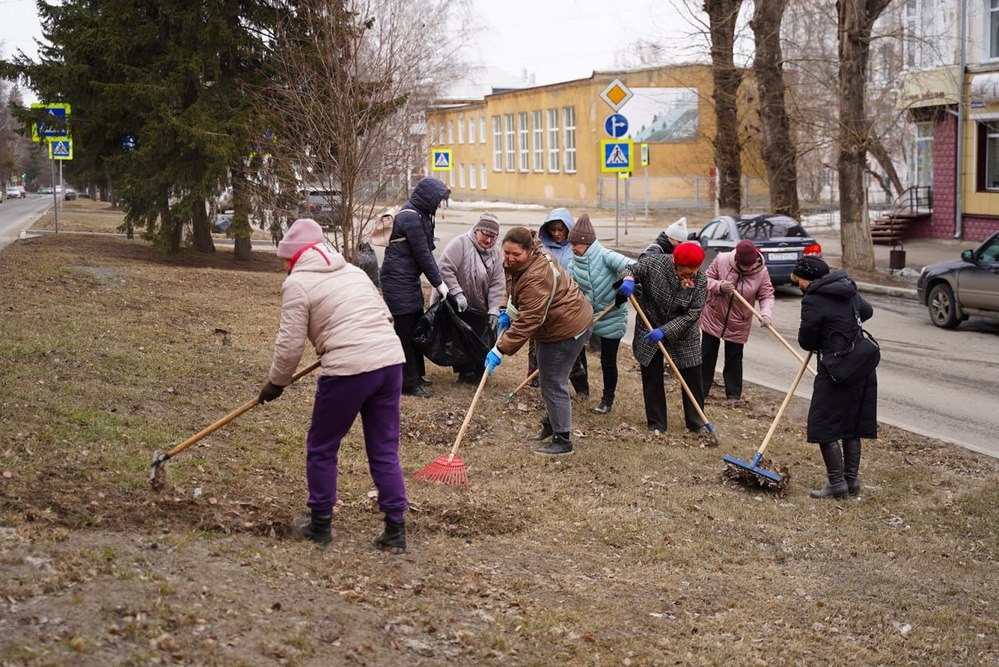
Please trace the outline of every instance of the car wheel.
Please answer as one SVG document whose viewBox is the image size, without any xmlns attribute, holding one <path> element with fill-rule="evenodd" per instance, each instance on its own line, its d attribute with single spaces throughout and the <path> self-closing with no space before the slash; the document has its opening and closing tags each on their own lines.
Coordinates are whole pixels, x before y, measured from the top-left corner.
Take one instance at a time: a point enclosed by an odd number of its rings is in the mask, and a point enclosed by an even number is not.
<svg viewBox="0 0 999 667">
<path fill-rule="evenodd" d="M 953 292 L 949 285 L 945 283 L 939 283 L 931 288 L 927 300 L 929 316 L 933 324 L 941 328 L 950 329 L 956 328 L 960 323 L 957 313 L 957 306 Z"/>
</svg>

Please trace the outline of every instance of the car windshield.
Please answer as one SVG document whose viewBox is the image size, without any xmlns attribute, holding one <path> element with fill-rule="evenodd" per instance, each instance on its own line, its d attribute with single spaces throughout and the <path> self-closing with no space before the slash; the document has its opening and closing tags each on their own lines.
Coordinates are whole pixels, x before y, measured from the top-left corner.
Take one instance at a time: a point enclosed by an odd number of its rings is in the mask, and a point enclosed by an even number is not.
<svg viewBox="0 0 999 667">
<path fill-rule="evenodd" d="M 741 220 L 736 224 L 741 239 L 762 239 L 796 237 L 803 237 L 808 236 L 800 223 L 790 217 L 782 216 L 760 216 Z"/>
</svg>

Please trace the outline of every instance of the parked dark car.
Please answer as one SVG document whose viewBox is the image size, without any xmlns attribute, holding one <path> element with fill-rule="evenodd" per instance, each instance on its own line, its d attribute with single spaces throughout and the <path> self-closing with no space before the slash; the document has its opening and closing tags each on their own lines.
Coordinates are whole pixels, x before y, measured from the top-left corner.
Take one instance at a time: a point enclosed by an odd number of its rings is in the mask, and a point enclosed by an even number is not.
<svg viewBox="0 0 999 667">
<path fill-rule="evenodd" d="M 699 242 L 705 251 L 705 268 L 719 253 L 732 251 L 740 240 L 750 239 L 765 256 L 771 282 L 775 285 L 791 284 L 791 273 L 796 262 L 804 255 L 822 256 L 821 245 L 807 233 L 799 222 L 791 217 L 779 214 L 744 214 L 737 216 L 722 216 L 711 221 L 698 232 L 691 233 L 690 238 Z"/>
<path fill-rule="evenodd" d="M 338 190 L 320 189 L 309 189 L 302 193 L 303 198 L 300 200 L 298 210 L 299 216 L 312 218 L 326 230 L 339 225 L 341 212 L 341 194 Z"/>
<path fill-rule="evenodd" d="M 924 267 L 917 281 L 917 291 L 920 302 L 927 307 L 931 322 L 938 327 L 952 329 L 972 315 L 999 318 L 999 232 L 996 232 L 975 249 L 966 249 L 961 254 L 961 259 L 934 263 Z"/>
<path fill-rule="evenodd" d="M 66 201 L 75 200 L 77 199 L 77 194 L 75 190 L 71 189 L 66 189 L 64 194 L 64 198 Z"/>
</svg>

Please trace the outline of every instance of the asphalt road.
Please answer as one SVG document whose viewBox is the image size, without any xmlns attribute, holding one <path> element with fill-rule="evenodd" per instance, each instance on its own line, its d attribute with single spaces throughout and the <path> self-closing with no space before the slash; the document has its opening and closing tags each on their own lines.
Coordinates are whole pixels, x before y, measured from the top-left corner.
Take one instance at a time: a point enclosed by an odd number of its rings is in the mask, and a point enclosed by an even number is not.
<svg viewBox="0 0 999 667">
<path fill-rule="evenodd" d="M 22 230 L 27 229 L 53 204 L 51 196 L 29 194 L 26 198 L 12 199 L 5 199 L 0 205 L 0 250 L 4 247 L 18 238 Z"/>
</svg>

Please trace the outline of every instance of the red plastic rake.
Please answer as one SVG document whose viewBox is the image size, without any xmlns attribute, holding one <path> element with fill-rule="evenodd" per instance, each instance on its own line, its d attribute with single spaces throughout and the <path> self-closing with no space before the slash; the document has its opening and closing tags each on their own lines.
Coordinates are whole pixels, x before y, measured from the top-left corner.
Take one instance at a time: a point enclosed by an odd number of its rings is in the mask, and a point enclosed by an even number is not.
<svg viewBox="0 0 999 667">
<path fill-rule="evenodd" d="M 429 465 L 414 475 L 414 479 L 434 483 L 445 484 L 456 487 L 468 485 L 468 474 L 462 458 L 455 456 L 469 424 L 476 405 L 481 395 L 489 376 L 488 372 L 484 372 L 475 394 L 461 426 L 453 446 L 449 454 L 442 455 Z"/>
</svg>

